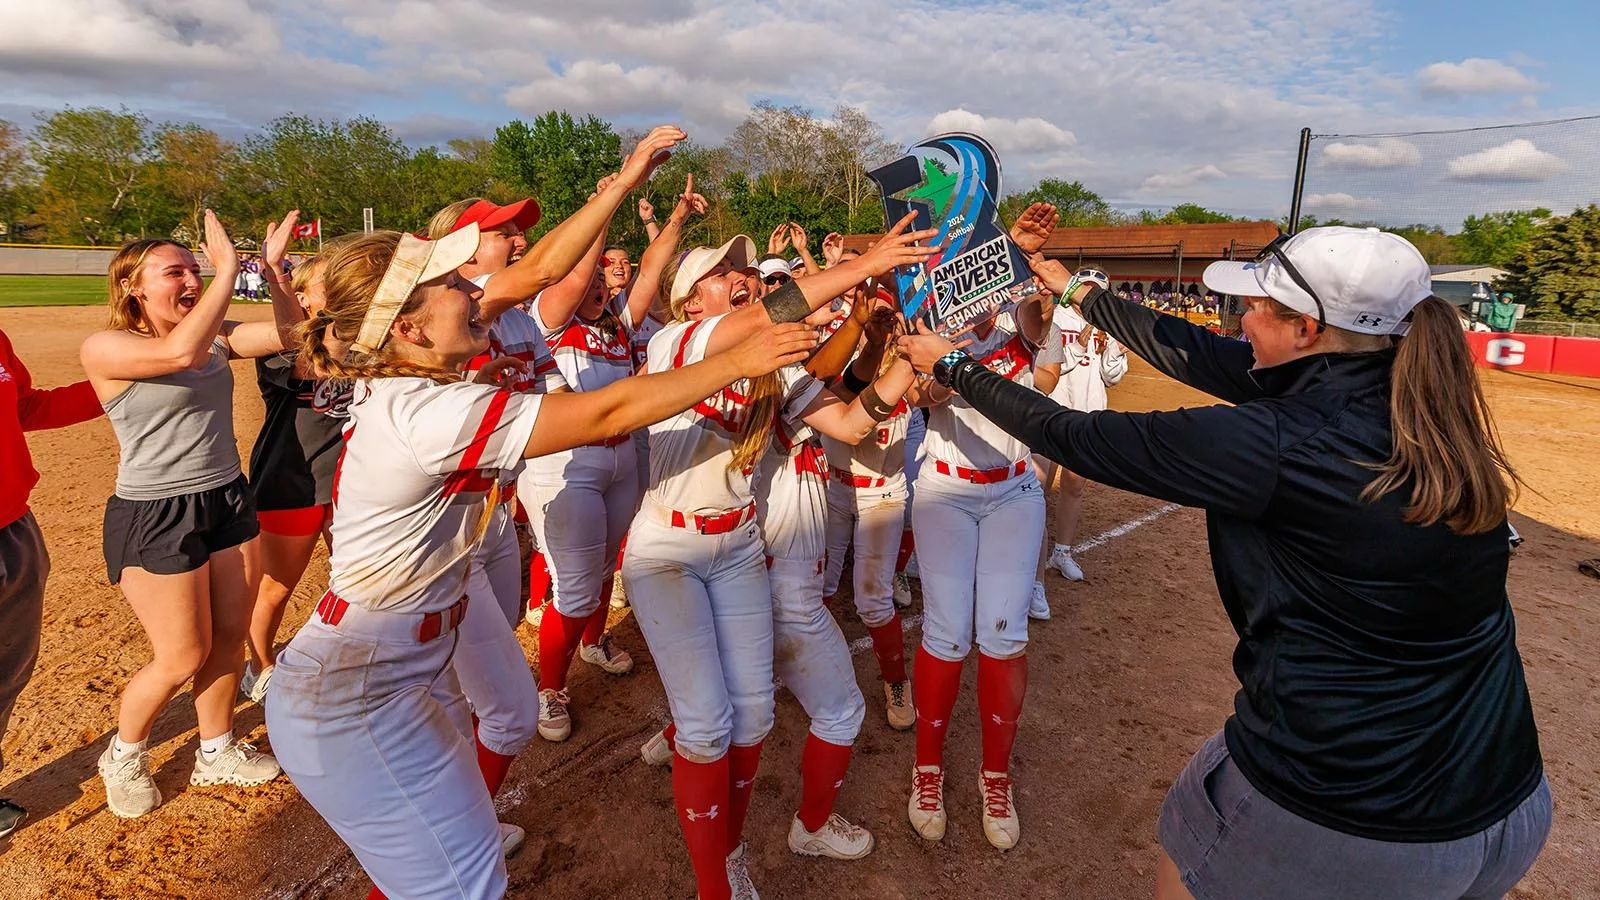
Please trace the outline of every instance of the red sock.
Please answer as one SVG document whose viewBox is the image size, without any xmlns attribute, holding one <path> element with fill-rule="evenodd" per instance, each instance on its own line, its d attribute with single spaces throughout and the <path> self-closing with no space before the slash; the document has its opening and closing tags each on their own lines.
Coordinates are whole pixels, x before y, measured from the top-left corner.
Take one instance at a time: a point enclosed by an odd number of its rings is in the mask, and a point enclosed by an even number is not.
<svg viewBox="0 0 1600 900">
<path fill-rule="evenodd" d="M 900 616 L 896 612 L 889 621 L 881 625 L 868 628 L 874 652 L 878 662 L 882 679 L 887 683 L 893 684 L 907 680 L 906 671 L 903 630 Z"/>
<path fill-rule="evenodd" d="M 895 572 L 898 574 L 904 572 L 911 556 L 914 551 L 914 542 L 913 531 L 908 528 L 902 531 L 902 537 L 897 555 Z"/>
<path fill-rule="evenodd" d="M 692 762 L 675 752 L 672 774 L 674 799 L 695 875 L 700 900 L 730 900 L 732 894 L 724 864 L 728 853 L 727 827 L 729 820 L 729 759 L 727 754 L 712 763 Z"/>
<path fill-rule="evenodd" d="M 978 704 L 981 721 L 983 770 L 994 772 L 1008 772 L 1011 753 L 1015 740 L 1027 685 L 1027 663 L 1025 654 L 1007 659 L 999 659 L 980 653 L 977 678 Z"/>
<path fill-rule="evenodd" d="M 387 900 L 386 896 L 375 886 L 369 891 L 368 900 Z"/>
<path fill-rule="evenodd" d="M 801 763 L 802 797 L 798 817 L 807 831 L 814 833 L 824 825 L 833 811 L 837 795 L 843 783 L 853 751 L 852 746 L 833 744 L 808 733 L 803 750 Z"/>
<path fill-rule="evenodd" d="M 539 689 L 561 690 L 565 688 L 569 666 L 587 620 L 570 617 L 560 612 L 553 605 L 546 611 L 541 623 L 539 638 Z"/>
<path fill-rule="evenodd" d="M 939 659 L 920 646 L 917 651 L 913 682 L 914 703 L 917 712 L 916 735 L 916 766 L 943 766 L 943 750 L 950 718 L 959 692 L 962 663 Z"/>
<path fill-rule="evenodd" d="M 582 636 L 582 642 L 587 645 L 592 646 L 598 645 L 603 637 L 608 623 L 610 587 L 611 583 L 608 579 L 606 589 L 602 591 L 600 606 L 587 620 Z"/>
<path fill-rule="evenodd" d="M 669 723 L 662 732 L 664 738 L 670 746 L 675 746 L 676 725 L 674 721 Z"/>
<path fill-rule="evenodd" d="M 744 823 L 747 815 L 764 741 L 748 746 L 731 746 L 727 755 L 729 762 L 729 813 L 727 839 L 724 856 L 736 850 L 741 842 Z"/>
<path fill-rule="evenodd" d="M 530 562 L 529 595 L 530 606 L 535 607 L 541 605 L 549 594 L 552 583 L 547 561 L 542 552 L 536 550 Z"/>
<path fill-rule="evenodd" d="M 486 747 L 475 734 L 475 741 L 478 763 L 491 798 L 496 795 L 515 757 L 498 753 Z"/>
</svg>

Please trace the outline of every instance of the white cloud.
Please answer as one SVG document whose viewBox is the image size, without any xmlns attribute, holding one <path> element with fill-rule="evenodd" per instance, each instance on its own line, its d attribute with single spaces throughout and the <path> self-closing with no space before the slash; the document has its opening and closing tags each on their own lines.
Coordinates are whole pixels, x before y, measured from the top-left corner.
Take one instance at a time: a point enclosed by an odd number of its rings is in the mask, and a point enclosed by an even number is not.
<svg viewBox="0 0 1600 900">
<path fill-rule="evenodd" d="M 950 132 L 968 132 L 980 135 L 990 142 L 999 152 L 1040 153 L 1070 149 L 1078 143 L 1074 134 L 1038 117 L 1011 119 L 996 117 L 986 117 L 961 108 L 938 113 L 924 129 L 924 137 Z"/>
<path fill-rule="evenodd" d="M 1374 209 L 1381 206 L 1381 201 L 1371 197 L 1357 197 L 1345 192 L 1334 192 L 1332 193 L 1319 193 L 1307 195 L 1304 199 L 1305 208 L 1336 212 L 1343 212 Z"/>
<path fill-rule="evenodd" d="M 1447 166 L 1450 180 L 1478 183 L 1514 183 L 1543 181 L 1571 170 L 1570 165 L 1553 154 L 1540 150 L 1530 140 L 1518 138 L 1498 146 L 1452 159 Z"/>
<path fill-rule="evenodd" d="M 1543 90 L 1545 86 L 1511 65 L 1495 60 L 1480 58 L 1469 58 L 1458 63 L 1448 62 L 1434 63 L 1417 72 L 1417 82 L 1422 93 L 1427 96 L 1453 98 L 1471 95 L 1522 93 Z"/>
<path fill-rule="evenodd" d="M 1391 138 L 1384 138 L 1372 143 L 1351 143 L 1341 141 L 1326 145 L 1322 151 L 1322 159 L 1325 164 L 1336 168 L 1379 170 L 1418 165 L 1422 159 L 1422 153 L 1418 147 L 1407 141 Z"/>
<path fill-rule="evenodd" d="M 1174 173 L 1159 173 L 1148 177 L 1140 184 L 1138 192 L 1142 194 L 1188 188 L 1201 182 L 1225 179 L 1229 176 L 1213 164 L 1206 164 Z"/>
</svg>

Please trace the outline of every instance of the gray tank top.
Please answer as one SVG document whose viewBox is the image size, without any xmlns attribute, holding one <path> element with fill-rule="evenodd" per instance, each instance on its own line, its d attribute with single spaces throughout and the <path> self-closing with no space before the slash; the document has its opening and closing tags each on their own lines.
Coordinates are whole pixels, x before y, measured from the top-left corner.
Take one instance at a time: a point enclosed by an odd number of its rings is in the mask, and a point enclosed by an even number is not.
<svg viewBox="0 0 1600 900">
<path fill-rule="evenodd" d="M 204 366 L 158 377 L 133 381 L 122 393 L 102 404 L 121 446 L 115 495 L 128 500 L 161 499 L 208 490 L 226 485 L 241 475 L 240 461 L 234 436 L 232 412 L 233 378 L 225 343 L 218 337 Z"/>
</svg>

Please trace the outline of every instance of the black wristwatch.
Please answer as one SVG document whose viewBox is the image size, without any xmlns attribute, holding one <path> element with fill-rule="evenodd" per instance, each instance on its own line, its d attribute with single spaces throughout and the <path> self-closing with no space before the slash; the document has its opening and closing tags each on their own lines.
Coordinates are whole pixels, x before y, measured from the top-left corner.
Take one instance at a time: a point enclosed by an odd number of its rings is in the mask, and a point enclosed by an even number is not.
<svg viewBox="0 0 1600 900">
<path fill-rule="evenodd" d="M 951 351 L 937 360 L 932 367 L 932 374 L 935 381 L 939 384 L 948 388 L 953 388 L 952 382 L 956 368 L 962 361 L 972 358 L 965 351 L 957 349 Z"/>
</svg>

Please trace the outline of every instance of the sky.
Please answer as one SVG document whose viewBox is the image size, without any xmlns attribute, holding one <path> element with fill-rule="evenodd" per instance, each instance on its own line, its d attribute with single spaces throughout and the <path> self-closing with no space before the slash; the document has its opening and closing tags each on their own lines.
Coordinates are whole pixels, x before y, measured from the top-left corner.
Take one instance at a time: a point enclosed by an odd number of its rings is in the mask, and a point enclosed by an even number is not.
<svg viewBox="0 0 1600 900">
<path fill-rule="evenodd" d="M 1600 33 L 1600 3 L 1530 0 L 1512 7 L 1483 0 L 1059 0 L 438 0 L 0 0 L 0 117 L 30 126 L 37 112 L 68 106 L 129 106 L 157 121 L 189 119 L 235 138 L 287 111 L 327 118 L 376 116 L 417 147 L 490 134 L 498 124 L 556 109 L 598 115 L 625 129 L 672 121 L 701 143 L 718 143 L 762 100 L 806 106 L 825 116 L 840 102 L 861 107 L 900 145 L 952 129 L 980 133 L 998 148 L 1008 192 L 1050 177 L 1081 181 L 1124 209 L 1161 208 L 1189 201 L 1236 214 L 1280 217 L 1289 207 L 1299 130 L 1337 136 L 1450 129 L 1600 115 L 1600 58 L 1585 41 Z M 1320 138 L 1313 142 L 1305 211 L 1321 216 L 1456 225 L 1470 212 L 1544 206 L 1560 211 L 1600 199 L 1599 120 L 1571 125 L 1408 138 Z"/>
</svg>

